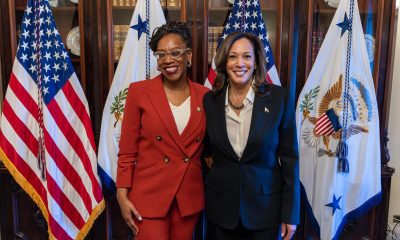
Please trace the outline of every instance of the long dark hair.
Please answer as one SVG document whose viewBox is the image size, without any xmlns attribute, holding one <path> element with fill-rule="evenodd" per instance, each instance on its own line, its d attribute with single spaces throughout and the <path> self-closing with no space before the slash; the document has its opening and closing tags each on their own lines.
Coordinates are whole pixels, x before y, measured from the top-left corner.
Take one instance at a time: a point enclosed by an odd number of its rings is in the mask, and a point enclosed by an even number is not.
<svg viewBox="0 0 400 240">
<path fill-rule="evenodd" d="M 234 43 L 238 40 L 244 38 L 248 39 L 252 45 L 254 50 L 255 56 L 255 64 L 257 67 L 254 71 L 254 82 L 253 87 L 257 95 L 264 95 L 268 94 L 269 90 L 269 86 L 266 80 L 266 59 L 264 47 L 262 43 L 259 38 L 254 35 L 250 33 L 242 32 L 234 32 L 227 36 L 218 49 L 216 53 L 215 60 L 217 75 L 213 86 L 213 90 L 216 94 L 220 93 L 224 89 L 228 82 L 228 75 L 226 69 L 228 55 L 231 48 Z"/>
</svg>

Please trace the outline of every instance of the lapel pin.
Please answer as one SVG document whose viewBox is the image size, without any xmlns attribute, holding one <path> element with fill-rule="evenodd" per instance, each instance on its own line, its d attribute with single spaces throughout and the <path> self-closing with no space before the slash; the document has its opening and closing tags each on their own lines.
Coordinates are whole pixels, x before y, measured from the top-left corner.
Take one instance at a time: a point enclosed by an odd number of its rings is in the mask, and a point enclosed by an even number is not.
<svg viewBox="0 0 400 240">
<path fill-rule="evenodd" d="M 199 107 L 196 108 L 197 112 L 201 112 L 201 108 Z"/>
<path fill-rule="evenodd" d="M 269 113 L 269 110 L 266 106 L 264 110 L 265 110 L 265 112 Z"/>
</svg>

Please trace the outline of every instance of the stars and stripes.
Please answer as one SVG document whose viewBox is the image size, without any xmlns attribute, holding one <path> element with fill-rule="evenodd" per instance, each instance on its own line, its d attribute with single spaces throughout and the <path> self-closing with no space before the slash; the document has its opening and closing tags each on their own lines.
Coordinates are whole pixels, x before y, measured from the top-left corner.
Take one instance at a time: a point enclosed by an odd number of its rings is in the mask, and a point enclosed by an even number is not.
<svg viewBox="0 0 400 240">
<path fill-rule="evenodd" d="M 38 205 L 47 221 L 50 238 L 61 239 L 83 239 L 88 232 L 94 221 L 104 208 L 104 200 L 97 172 L 96 149 L 89 114 L 88 104 L 65 48 L 60 35 L 56 27 L 52 13 L 46 0 L 28 0 L 22 23 L 21 36 L 17 53 L 5 98 L 1 120 L 0 143 L 0 154 L 4 164 L 18 183 Z"/>
<path fill-rule="evenodd" d="M 317 121 L 315 129 L 315 133 L 319 136 L 327 136 L 331 135 L 335 132 L 336 132 L 341 128 L 338 117 L 336 115 L 333 109 L 329 109 L 321 116 L 320 117 Z"/>
<path fill-rule="evenodd" d="M 232 11 L 229 16 L 221 37 L 218 41 L 218 48 L 222 42 L 230 33 L 239 31 L 252 33 L 253 35 L 258 36 L 262 43 L 263 43 L 266 55 L 266 61 L 267 77 L 266 81 L 273 84 L 280 85 L 280 81 L 274 61 L 269 41 L 269 38 L 260 7 L 259 0 L 235 0 Z M 209 71 L 208 76 L 206 80 L 205 85 L 211 88 L 213 84 L 216 77 L 216 67 L 213 59 L 212 65 Z"/>
</svg>

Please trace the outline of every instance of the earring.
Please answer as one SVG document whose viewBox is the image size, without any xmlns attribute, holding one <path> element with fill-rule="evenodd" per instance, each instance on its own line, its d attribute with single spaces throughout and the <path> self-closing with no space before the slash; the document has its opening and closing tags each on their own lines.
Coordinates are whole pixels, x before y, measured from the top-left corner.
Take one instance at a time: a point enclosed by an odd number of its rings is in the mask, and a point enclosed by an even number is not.
<svg viewBox="0 0 400 240">
<path fill-rule="evenodd" d="M 189 59 L 187 66 L 190 67 L 191 67 L 192 64 L 190 60 Z"/>
<path fill-rule="evenodd" d="M 159 66 L 155 67 L 157 68 L 157 70 L 161 72 L 161 70 Z"/>
</svg>

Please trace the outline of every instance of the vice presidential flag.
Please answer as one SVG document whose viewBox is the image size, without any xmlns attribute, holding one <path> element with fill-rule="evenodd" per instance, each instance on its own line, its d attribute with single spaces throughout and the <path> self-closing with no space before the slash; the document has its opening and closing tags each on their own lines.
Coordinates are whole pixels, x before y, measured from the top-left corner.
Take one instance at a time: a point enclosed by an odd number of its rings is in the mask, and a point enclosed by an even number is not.
<svg viewBox="0 0 400 240">
<path fill-rule="evenodd" d="M 258 36 L 262 43 L 263 43 L 266 55 L 266 61 L 267 77 L 266 81 L 273 84 L 280 85 L 280 81 L 274 61 L 271 48 L 269 41 L 269 36 L 265 25 L 260 6 L 259 0 L 235 0 L 232 11 L 229 16 L 228 21 L 224 27 L 221 37 L 218 42 L 218 48 L 223 40 L 231 33 L 240 31 L 241 32 L 247 32 L 251 33 L 256 36 Z M 216 76 L 216 68 L 215 63 L 213 58 L 211 67 L 204 85 L 211 88 L 214 83 Z"/>
<path fill-rule="evenodd" d="M 94 221 L 105 207 L 100 181 L 97 175 L 96 149 L 89 114 L 88 104 L 54 21 L 52 13 L 46 0 L 29 0 L 23 17 L 21 31 L 22 33 L 3 105 L 3 111 L 0 122 L 0 156 L 2 161 L 16 181 L 38 206 L 47 222 L 47 226 L 50 239 L 83 239 L 90 229 Z"/>
<path fill-rule="evenodd" d="M 338 239 L 341 232 L 347 220 L 358 216 L 380 201 L 381 197 L 379 122 L 377 104 L 370 66 L 357 4 L 357 0 L 341 0 L 325 38 L 314 65 L 299 97 L 296 113 L 300 154 L 300 178 L 305 201 L 310 218 L 321 239 Z"/>
<path fill-rule="evenodd" d="M 159 74 L 157 69 L 156 58 L 153 56 L 148 44 L 153 30 L 166 22 L 162 8 L 159 0 L 138 0 L 130 23 L 130 27 L 113 80 L 104 108 L 103 112 L 98 156 L 99 164 L 99 173 L 103 184 L 112 195 L 116 190 L 115 185 L 117 165 L 117 156 L 119 149 L 119 141 L 126 97 L 130 83 L 146 79 L 152 78 Z"/>
</svg>

